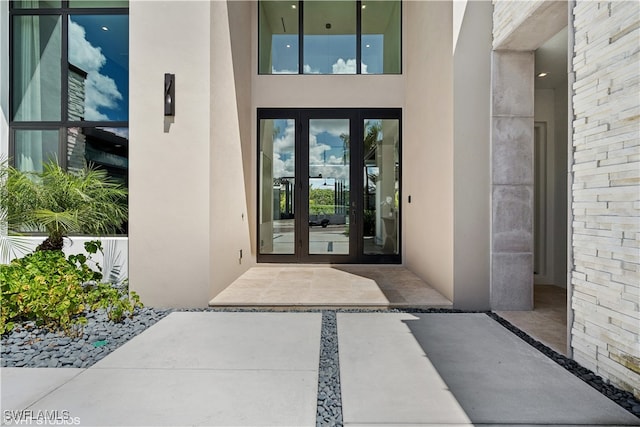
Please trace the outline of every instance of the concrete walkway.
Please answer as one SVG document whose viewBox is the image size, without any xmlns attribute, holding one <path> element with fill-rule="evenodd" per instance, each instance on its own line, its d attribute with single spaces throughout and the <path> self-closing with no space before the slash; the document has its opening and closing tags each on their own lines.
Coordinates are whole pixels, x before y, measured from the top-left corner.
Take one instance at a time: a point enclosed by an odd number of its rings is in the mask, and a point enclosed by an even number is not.
<svg viewBox="0 0 640 427">
<path fill-rule="evenodd" d="M 314 426 L 316 422 L 319 356 L 322 313 L 262 312 L 174 312 L 89 369 L 48 369 L 2 368 L 1 381 L 3 425 L 11 425 L 11 417 L 26 409 L 37 415 L 40 410 L 57 411 L 84 426 Z M 345 425 L 362 426 L 577 425 L 640 425 L 640 420 L 612 402 L 526 344 L 484 314 L 337 313 L 343 419 Z"/>
</svg>

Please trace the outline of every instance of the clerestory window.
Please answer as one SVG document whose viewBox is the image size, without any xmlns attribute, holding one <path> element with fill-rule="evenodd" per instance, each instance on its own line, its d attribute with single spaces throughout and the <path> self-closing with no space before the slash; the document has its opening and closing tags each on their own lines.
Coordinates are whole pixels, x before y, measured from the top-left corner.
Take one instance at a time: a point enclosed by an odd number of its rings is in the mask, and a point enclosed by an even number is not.
<svg viewBox="0 0 640 427">
<path fill-rule="evenodd" d="M 259 74 L 401 74 L 401 0 L 336 0 L 295 1 L 285 0 L 260 0 L 259 5 Z"/>
<path fill-rule="evenodd" d="M 68 170 L 78 169 L 89 163 L 107 170 L 110 176 L 126 184 L 128 173 L 128 148 L 129 38 L 128 1 L 82 1 L 78 0 L 56 1 L 17 0 L 10 3 L 10 141 L 9 150 L 12 164 L 19 170 L 41 172 L 46 162 L 55 161 Z"/>
</svg>

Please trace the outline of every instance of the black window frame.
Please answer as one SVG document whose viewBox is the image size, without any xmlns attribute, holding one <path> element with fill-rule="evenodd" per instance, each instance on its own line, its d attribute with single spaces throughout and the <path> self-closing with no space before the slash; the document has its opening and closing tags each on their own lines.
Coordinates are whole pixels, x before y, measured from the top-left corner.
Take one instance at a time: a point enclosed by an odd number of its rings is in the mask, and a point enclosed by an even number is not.
<svg viewBox="0 0 640 427">
<path fill-rule="evenodd" d="M 304 73 L 304 0 L 298 0 L 297 4 L 298 18 L 298 74 L 281 74 L 284 75 L 309 75 Z M 362 0 L 355 0 L 356 10 L 356 71 L 355 75 L 362 75 L 362 4 Z M 378 73 L 370 75 L 403 75 L 403 55 L 402 12 L 403 0 L 398 0 L 400 8 L 400 61 L 399 72 L 395 73 Z M 275 75 L 272 73 L 264 73 L 260 71 L 260 40 L 258 40 L 257 47 L 258 60 L 257 65 L 258 70 L 258 75 Z M 260 3 L 267 0 L 258 0 L 258 8 L 257 12 L 258 16 L 258 28 L 257 37 L 260 38 Z M 331 74 L 320 74 L 323 75 L 333 75 Z"/>
<path fill-rule="evenodd" d="M 16 6 L 16 2 L 11 1 L 9 5 L 9 47 L 8 114 L 9 137 L 8 146 L 8 163 L 15 168 L 15 149 L 16 131 L 58 131 L 59 135 L 58 144 L 58 164 L 67 171 L 68 131 L 72 128 L 129 128 L 129 120 L 94 121 L 76 120 L 70 120 L 68 111 L 69 101 L 69 71 L 72 66 L 68 61 L 69 47 L 69 15 L 129 15 L 129 7 L 70 7 L 69 0 L 62 0 L 60 7 L 42 8 L 24 8 Z M 14 18 L 19 16 L 61 16 L 61 50 L 60 54 L 61 66 L 60 120 L 54 121 L 14 121 L 14 69 L 13 65 L 14 51 Z M 121 236 L 129 234 L 125 233 L 116 235 Z"/>
<path fill-rule="evenodd" d="M 308 176 L 308 169 L 304 168 L 308 158 L 308 147 L 297 145 L 302 141 L 306 141 L 302 131 L 309 129 L 302 123 L 310 119 L 347 118 L 351 121 L 350 125 L 352 141 L 359 141 L 351 145 L 351 167 L 350 173 L 351 201 L 356 202 L 351 207 L 358 217 L 357 224 L 361 224 L 364 201 L 360 166 L 363 162 L 364 156 L 362 141 L 364 136 L 364 119 L 397 119 L 399 123 L 399 138 L 398 155 L 400 160 L 398 167 L 398 200 L 403 201 L 402 158 L 402 135 L 403 109 L 395 107 L 329 108 L 324 107 L 298 108 L 257 108 L 255 133 L 257 137 L 256 154 L 259 160 L 261 155 L 260 132 L 260 121 L 264 119 L 294 119 L 296 126 L 296 159 L 295 163 L 296 177 Z M 368 264 L 402 264 L 403 249 L 402 228 L 403 205 L 399 202 L 398 211 L 398 252 L 394 254 L 366 254 L 363 241 L 363 228 L 359 225 L 350 230 L 350 251 L 348 255 L 308 254 L 307 218 L 309 213 L 307 204 L 308 192 L 302 184 L 305 179 L 298 178 L 295 190 L 296 194 L 294 198 L 297 202 L 294 253 L 288 254 L 260 253 L 261 235 L 260 197 L 261 179 L 260 160 L 256 165 L 256 178 L 255 182 L 256 194 L 256 233 L 257 263 L 295 263 Z"/>
</svg>

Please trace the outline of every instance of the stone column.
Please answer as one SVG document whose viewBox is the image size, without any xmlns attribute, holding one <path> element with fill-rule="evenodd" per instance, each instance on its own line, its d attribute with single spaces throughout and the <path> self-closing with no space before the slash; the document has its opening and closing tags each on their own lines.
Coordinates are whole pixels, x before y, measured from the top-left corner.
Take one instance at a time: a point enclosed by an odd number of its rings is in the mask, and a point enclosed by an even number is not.
<svg viewBox="0 0 640 427">
<path fill-rule="evenodd" d="M 533 306 L 533 212 L 534 176 L 533 170 L 534 124 L 534 53 L 530 51 L 494 51 L 492 57 L 492 95 L 491 160 L 492 169 L 491 276 L 491 307 L 495 310 L 531 310 Z"/>
</svg>

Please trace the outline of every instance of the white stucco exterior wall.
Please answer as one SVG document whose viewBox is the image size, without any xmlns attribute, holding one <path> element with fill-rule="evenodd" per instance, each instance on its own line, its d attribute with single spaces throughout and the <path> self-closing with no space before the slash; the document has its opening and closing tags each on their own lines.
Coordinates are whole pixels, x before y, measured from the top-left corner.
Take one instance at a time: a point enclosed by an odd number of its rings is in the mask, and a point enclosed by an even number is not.
<svg viewBox="0 0 640 427">
<path fill-rule="evenodd" d="M 203 307 L 207 305 L 210 295 L 211 234 L 210 227 L 211 48 L 210 44 L 211 6 L 210 2 L 134 1 L 130 4 L 130 217 L 129 249 L 131 289 L 139 293 L 143 303 L 150 306 Z M 164 73 L 174 73 L 176 77 L 175 120 L 167 120 L 163 115 L 163 95 Z"/>
<path fill-rule="evenodd" d="M 405 2 L 404 48 L 405 56 L 405 86 L 406 96 L 404 114 L 403 155 L 403 201 L 404 261 L 407 267 L 449 299 L 453 299 L 454 294 L 453 237 L 454 208 L 453 187 L 454 174 L 453 129 L 453 19 L 451 2 L 430 1 L 426 2 Z M 409 195 L 413 200 L 408 203 Z"/>
<path fill-rule="evenodd" d="M 210 14 L 211 18 L 211 42 L 210 85 L 211 89 L 210 106 L 210 193 L 210 286 L 209 297 L 212 298 L 223 290 L 255 262 L 251 254 L 251 247 L 249 233 L 249 220 L 245 192 L 244 171 L 237 96 L 233 60 L 229 16 L 226 2 L 212 2 Z M 231 23 L 237 25 L 241 23 Z"/>
<path fill-rule="evenodd" d="M 544 192 L 546 196 L 543 209 L 539 214 L 544 216 L 545 225 L 544 229 L 546 242 L 543 249 L 543 255 L 545 259 L 545 271 L 538 271 L 534 283 L 566 287 L 566 236 L 567 232 L 566 217 L 567 194 L 566 190 L 567 134 L 567 112 L 566 87 L 555 89 L 535 89 L 535 122 L 544 122 L 546 126 L 546 149 L 544 153 L 546 159 L 545 178 L 537 183 L 545 186 Z"/>
<path fill-rule="evenodd" d="M 466 3 L 461 18 L 453 54 L 453 86 L 454 188 L 454 307 L 462 309 L 484 310 L 489 309 L 490 259 L 489 255 L 490 245 L 490 113 L 491 51 L 492 5 L 490 1 L 473 1 Z M 454 13 L 458 3 L 454 1 Z"/>
</svg>

